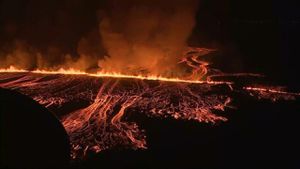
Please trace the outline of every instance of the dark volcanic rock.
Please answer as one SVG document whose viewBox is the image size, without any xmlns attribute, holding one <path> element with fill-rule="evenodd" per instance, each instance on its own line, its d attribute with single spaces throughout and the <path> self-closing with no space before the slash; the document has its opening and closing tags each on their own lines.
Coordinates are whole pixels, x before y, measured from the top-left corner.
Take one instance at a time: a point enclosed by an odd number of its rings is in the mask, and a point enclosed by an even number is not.
<svg viewBox="0 0 300 169">
<path fill-rule="evenodd" d="M 103 151 L 98 154 L 92 155 L 80 164 L 74 165 L 74 168 L 158 168 L 204 168 L 210 169 L 221 168 L 277 168 L 282 165 L 285 168 L 299 168 L 299 157 L 296 155 L 299 150 L 299 143 L 298 130 L 299 126 L 298 119 L 299 101 L 291 102 L 282 101 L 277 104 L 267 101 L 258 101 L 254 98 L 237 95 L 238 100 L 235 101 L 235 105 L 238 105 L 239 109 L 227 109 L 228 121 L 215 125 L 193 122 L 195 121 L 179 121 L 172 119 L 149 118 L 136 113 L 132 115 L 131 120 L 137 121 L 140 126 L 147 131 L 147 150 L 125 150 L 127 149 Z"/>
<path fill-rule="evenodd" d="M 57 118 L 45 108 L 41 106 L 30 98 L 16 92 L 2 89 L 0 87 L 0 104 L 1 126 L 1 167 L 18 168 L 43 168 L 47 167 L 51 168 L 56 167 L 63 167 L 68 165 L 70 157 L 69 139 L 65 130 Z"/>
</svg>

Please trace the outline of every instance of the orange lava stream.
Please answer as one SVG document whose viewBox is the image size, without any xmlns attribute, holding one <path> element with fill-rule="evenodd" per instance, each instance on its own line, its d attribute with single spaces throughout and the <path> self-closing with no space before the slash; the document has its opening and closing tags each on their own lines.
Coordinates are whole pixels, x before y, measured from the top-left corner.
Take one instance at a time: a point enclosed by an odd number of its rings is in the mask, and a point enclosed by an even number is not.
<svg viewBox="0 0 300 169">
<path fill-rule="evenodd" d="M 178 120 L 191 120 L 213 124 L 227 121 L 227 117 L 213 113 L 216 111 L 225 111 L 225 107 L 231 107 L 232 98 L 236 93 L 249 95 L 258 99 L 266 99 L 274 101 L 281 100 L 294 100 L 300 96 L 300 93 L 290 93 L 278 88 L 267 86 L 253 87 L 236 85 L 232 81 L 226 81 L 221 77 L 228 77 L 232 76 L 241 77 L 247 76 L 260 77 L 264 77 L 262 75 L 247 73 L 225 74 L 215 69 L 211 69 L 208 62 L 202 61 L 200 57 L 210 53 L 212 50 L 200 48 L 191 48 L 185 53 L 183 58 L 178 64 L 181 66 L 186 66 L 190 73 L 187 77 L 183 78 L 175 77 L 166 77 L 157 75 L 127 74 L 116 72 L 108 72 L 102 71 L 94 73 L 90 73 L 72 68 L 66 69 L 62 68 L 55 70 L 40 70 L 42 69 L 31 70 L 19 69 L 13 66 L 3 69 L 0 68 L 0 87 L 16 90 L 32 98 L 60 116 L 61 110 L 66 110 L 65 114 L 61 116 L 61 121 L 69 135 L 71 140 L 72 158 L 77 159 L 84 158 L 88 152 L 98 153 L 100 151 L 120 146 L 128 147 L 134 149 L 143 148 L 147 148 L 146 137 L 144 130 L 135 122 L 128 121 L 125 117 L 129 117 L 129 113 L 137 113 L 151 117 L 168 118 L 172 118 Z M 74 105 L 74 109 L 68 109 L 69 104 Z M 76 107 L 78 102 L 85 103 Z M 157 83 L 149 83 L 149 81 L 157 81 Z"/>
<path fill-rule="evenodd" d="M 221 81 L 201 80 L 190 80 L 178 78 L 170 78 L 161 76 L 149 75 L 150 76 L 142 75 L 131 75 L 114 72 L 105 72 L 89 73 L 71 68 L 69 69 L 63 69 L 63 68 L 56 70 L 53 71 L 49 70 L 38 70 L 40 69 L 30 71 L 28 70 L 20 69 L 13 67 L 15 66 L 10 66 L 9 68 L 5 69 L 0 69 L 0 73 L 18 73 L 22 72 L 26 73 L 26 72 L 30 73 L 41 74 L 54 74 L 75 75 L 83 75 L 95 77 L 99 77 L 120 78 L 131 79 L 148 80 L 159 81 L 183 83 L 191 83 L 204 84 L 202 83 L 211 84 L 232 84 L 231 82 Z"/>
<path fill-rule="evenodd" d="M 22 72 L 29 72 L 29 71 L 22 69 L 15 68 L 14 66 L 10 66 L 9 68 L 0 68 L 0 73 L 7 73 Z"/>
<path fill-rule="evenodd" d="M 294 93 L 278 90 L 277 90 L 269 88 L 252 87 L 251 87 L 244 87 L 243 89 L 250 91 L 262 92 L 266 92 L 278 94 L 285 94 L 297 96 L 300 96 L 300 93 Z"/>
</svg>

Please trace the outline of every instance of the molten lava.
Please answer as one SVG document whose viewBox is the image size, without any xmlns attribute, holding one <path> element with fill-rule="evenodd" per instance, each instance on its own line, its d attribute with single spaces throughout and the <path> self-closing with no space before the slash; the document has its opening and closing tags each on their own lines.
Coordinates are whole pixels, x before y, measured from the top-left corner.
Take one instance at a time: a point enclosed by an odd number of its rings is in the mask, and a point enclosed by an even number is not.
<svg viewBox="0 0 300 169">
<path fill-rule="evenodd" d="M 206 49 L 200 48 L 194 48 L 193 50 L 189 51 L 187 51 L 186 56 L 178 63 L 186 63 L 186 64 L 192 71 L 192 73 L 189 78 L 179 78 L 175 77 L 175 78 L 156 75 L 145 75 L 139 74 L 135 75 L 129 74 L 124 74 L 116 72 L 110 72 L 100 71 L 96 73 L 90 73 L 79 70 L 78 70 L 71 68 L 66 68 L 68 69 L 61 68 L 57 70 L 39 70 L 41 69 L 34 70 L 28 71 L 30 70 L 19 69 L 13 66 L 4 69 L 0 69 L 0 72 L 5 73 L 5 72 L 9 73 L 18 72 L 25 72 L 39 74 L 53 74 L 76 75 L 83 75 L 97 77 L 123 78 L 131 79 L 150 80 L 164 81 L 168 82 L 197 83 L 202 83 L 221 84 L 225 83 L 230 84 L 230 82 L 215 81 L 205 80 L 200 80 L 208 73 L 207 66 L 210 65 L 206 62 L 200 60 L 200 56 L 207 54 L 211 51 Z"/>
<path fill-rule="evenodd" d="M 212 74 L 207 62 L 200 61 L 200 57 L 208 50 L 200 49 L 196 49 L 186 54 L 179 64 L 184 63 L 187 67 L 191 69 L 191 74 L 186 78 L 156 76 L 121 74 L 122 73 L 106 72 L 89 73 L 72 69 L 61 69 L 53 71 L 47 70 L 21 70 L 12 66 L 6 69 L 0 69 L 0 87 L 16 90 L 31 97 L 55 113 L 60 119 L 70 136 L 72 147 L 72 158 L 82 158 L 89 152 L 98 152 L 103 150 L 121 146 L 135 149 L 142 148 L 146 148 L 146 136 L 143 129 L 140 128 L 137 123 L 128 120 L 131 114 L 135 113 L 145 115 L 150 117 L 171 118 L 181 120 L 192 120 L 200 122 L 211 123 L 225 122 L 228 118 L 213 113 L 217 110 L 224 111 L 224 109 L 230 105 L 232 98 L 231 93 L 240 92 L 259 98 L 268 99 L 275 101 L 279 99 L 294 99 L 300 96 L 300 94 L 286 92 L 279 89 L 273 89 L 266 87 L 262 88 L 252 87 L 250 85 L 246 87 L 240 87 L 232 81 L 210 80 L 217 76 L 229 76 L 225 74 Z M 251 74 L 236 74 L 236 76 L 259 76 Z"/>
</svg>

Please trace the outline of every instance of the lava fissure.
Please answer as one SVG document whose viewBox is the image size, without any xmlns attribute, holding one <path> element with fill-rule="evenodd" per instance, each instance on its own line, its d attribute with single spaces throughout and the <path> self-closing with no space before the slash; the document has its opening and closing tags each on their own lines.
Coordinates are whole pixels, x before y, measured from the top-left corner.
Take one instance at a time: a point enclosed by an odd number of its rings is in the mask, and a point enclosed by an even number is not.
<svg viewBox="0 0 300 169">
<path fill-rule="evenodd" d="M 32 98 L 56 114 L 60 119 L 70 137 L 72 148 L 71 156 L 75 159 L 83 158 L 90 152 L 96 152 L 116 147 L 128 147 L 133 149 L 146 148 L 146 136 L 144 130 L 139 127 L 136 122 L 129 122 L 126 118 L 129 112 L 141 113 L 146 116 L 164 118 L 171 118 L 181 120 L 190 120 L 214 124 L 228 120 L 225 116 L 216 114 L 214 110 L 224 111 L 226 107 L 231 107 L 232 94 L 236 92 L 245 94 L 260 99 L 268 99 L 275 101 L 282 99 L 287 100 L 295 99 L 300 96 L 300 93 L 291 93 L 283 91 L 282 88 L 258 87 L 255 84 L 247 86 L 238 86 L 232 81 L 221 81 L 211 80 L 215 77 L 242 76 L 254 76 L 261 77 L 260 75 L 252 74 L 223 74 L 219 71 L 208 68 L 208 62 L 204 62 L 199 59 L 201 55 L 209 53 L 209 50 L 199 49 L 188 51 L 186 55 L 178 64 L 185 64 L 190 70 L 190 74 L 185 78 L 138 75 L 129 75 L 117 73 L 100 72 L 98 73 L 88 73 L 72 69 L 62 69 L 54 71 L 38 70 L 30 71 L 17 69 L 12 66 L 7 69 L 0 69 L 0 87 L 16 90 Z M 66 110 L 65 114 L 60 111 L 68 105 L 79 101 L 89 103 L 81 108 Z"/>
</svg>

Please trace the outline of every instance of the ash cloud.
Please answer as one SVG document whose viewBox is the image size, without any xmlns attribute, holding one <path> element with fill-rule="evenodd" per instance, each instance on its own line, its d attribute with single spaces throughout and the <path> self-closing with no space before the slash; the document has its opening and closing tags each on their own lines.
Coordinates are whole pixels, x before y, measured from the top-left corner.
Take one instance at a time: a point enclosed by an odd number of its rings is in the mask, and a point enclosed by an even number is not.
<svg viewBox="0 0 300 169">
<path fill-rule="evenodd" d="M 194 18 L 197 10 L 197 0 L 167 0 L 163 1 L 159 0 L 109 0 L 105 1 L 93 0 L 88 1 L 80 0 L 47 0 L 43 1 L 35 0 L 2 0 L 0 8 L 0 67 L 6 67 L 13 65 L 19 68 L 30 69 L 43 69 L 74 68 L 87 71 L 94 70 L 114 71 L 118 72 L 139 71 L 144 71 L 159 74 L 175 71 L 175 66 L 180 58 L 183 50 L 187 46 L 186 41 L 190 34 L 194 26 L 195 22 Z"/>
</svg>

